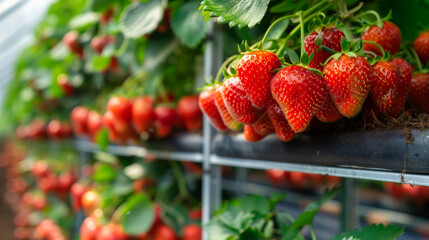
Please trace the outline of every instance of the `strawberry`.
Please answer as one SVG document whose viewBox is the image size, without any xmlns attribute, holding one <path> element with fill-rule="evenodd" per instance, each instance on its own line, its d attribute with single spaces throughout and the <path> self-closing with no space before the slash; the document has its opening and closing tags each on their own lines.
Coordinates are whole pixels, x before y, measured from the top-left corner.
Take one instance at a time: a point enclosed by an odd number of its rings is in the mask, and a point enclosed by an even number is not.
<svg viewBox="0 0 429 240">
<path fill-rule="evenodd" d="M 114 12 L 114 9 L 110 7 L 111 8 L 109 8 L 105 11 L 100 14 L 100 22 L 101 24 L 106 25 L 110 20 Z"/>
<path fill-rule="evenodd" d="M 229 129 L 234 130 L 238 130 L 242 128 L 242 124 L 233 118 L 231 114 L 228 110 L 225 103 L 224 99 L 221 93 L 224 89 L 224 85 L 220 85 L 216 87 L 214 95 L 217 108 L 221 115 L 222 119 L 224 123 Z"/>
<path fill-rule="evenodd" d="M 345 116 L 349 118 L 356 116 L 360 111 L 368 95 L 372 85 L 371 67 L 368 61 L 364 58 L 360 56 L 354 57 L 350 57 L 344 54 L 337 60 L 332 58 L 325 67 L 323 72 L 325 75 L 325 80 L 327 88 L 338 110 Z"/>
<path fill-rule="evenodd" d="M 155 136 L 158 138 L 164 138 L 169 136 L 173 128 L 175 122 L 176 114 L 177 116 L 176 111 L 174 108 L 165 106 L 157 106 L 155 109 Z"/>
<path fill-rule="evenodd" d="M 264 113 L 253 125 L 252 123 L 252 127 L 258 135 L 262 136 L 266 136 L 274 132 L 274 127 L 267 113 Z"/>
<path fill-rule="evenodd" d="M 383 115 L 386 115 L 392 109 L 395 99 L 398 94 L 398 90 L 399 76 L 397 73 L 395 66 L 391 63 L 386 61 L 378 61 L 372 68 L 373 83 L 370 92 L 370 96 L 375 107 L 375 109 Z"/>
<path fill-rule="evenodd" d="M 186 225 L 183 230 L 183 235 L 182 240 L 201 240 L 202 238 L 202 230 L 200 226 L 199 225 L 191 224 L 190 225 Z"/>
<path fill-rule="evenodd" d="M 199 94 L 199 105 L 201 109 L 206 115 L 209 119 L 213 126 L 217 129 L 221 131 L 225 131 L 227 128 L 223 121 L 215 102 L 215 88 L 213 87 L 209 87 Z"/>
<path fill-rule="evenodd" d="M 271 183 L 277 186 L 281 185 L 286 179 L 287 172 L 283 171 L 284 170 L 271 169 L 270 170 L 266 170 L 265 172 L 269 179 L 270 179 Z"/>
<path fill-rule="evenodd" d="M 408 98 L 409 98 L 410 102 L 418 109 L 420 113 L 429 113 L 429 73 L 419 73 L 414 75 L 412 79 Z"/>
<path fill-rule="evenodd" d="M 342 118 L 343 118 L 343 116 L 338 110 L 330 95 L 328 95 L 326 100 L 319 111 L 316 114 L 317 119 L 321 121 L 321 122 L 330 123 L 335 122 Z"/>
<path fill-rule="evenodd" d="M 268 104 L 267 110 L 266 110 L 269 117 L 274 127 L 276 133 L 279 139 L 286 142 L 289 141 L 294 138 L 295 134 L 295 133 L 290 126 L 285 116 L 277 102 L 273 99 L 271 98 Z"/>
<path fill-rule="evenodd" d="M 261 115 L 263 111 L 253 106 L 253 105 L 243 88 L 239 77 L 231 77 L 233 78 L 226 79 L 223 84 L 224 87 L 221 92 L 223 98 L 226 106 L 229 112 L 233 118 L 240 122 L 244 124 L 253 124 L 258 120 Z"/>
<path fill-rule="evenodd" d="M 260 108 L 264 108 L 270 98 L 270 81 L 274 74 L 272 72 L 277 69 L 281 67 L 281 63 L 277 56 L 273 53 L 267 51 L 263 51 L 259 50 L 254 52 L 246 53 L 238 63 L 237 72 L 244 90 L 255 107 Z"/>
<path fill-rule="evenodd" d="M 390 62 L 394 65 L 398 72 L 399 80 L 397 90 L 398 88 L 398 95 L 397 95 L 393 106 L 391 111 L 389 112 L 389 116 L 396 117 L 397 117 L 401 114 L 405 104 L 409 91 L 412 77 L 413 69 L 411 65 L 405 60 L 401 58 L 395 58 L 390 61 Z"/>
<path fill-rule="evenodd" d="M 154 106 L 155 102 L 153 98 L 149 96 L 144 96 L 146 97 L 142 97 L 135 99 L 132 110 L 132 123 L 134 127 L 135 130 L 139 133 L 148 132 L 155 119 L 155 113 Z"/>
<path fill-rule="evenodd" d="M 187 130 L 190 131 L 196 131 L 201 129 L 202 125 L 202 113 L 199 107 L 199 97 L 196 95 L 192 96 L 186 96 L 181 98 L 178 103 L 177 109 L 177 113 L 178 117 L 182 119 Z"/>
<path fill-rule="evenodd" d="M 243 134 L 245 139 L 250 142 L 257 142 L 263 139 L 264 137 L 255 132 L 254 128 L 250 125 L 245 125 Z"/>
<path fill-rule="evenodd" d="M 103 124 L 102 116 L 98 113 L 95 111 L 91 111 L 88 113 L 87 122 L 87 129 L 89 136 L 91 140 L 95 140 L 95 138 L 100 129 L 102 128 Z"/>
<path fill-rule="evenodd" d="M 60 133 L 62 138 L 68 138 L 72 136 L 73 134 L 72 129 L 69 123 L 67 122 L 61 122 L 60 125 Z"/>
<path fill-rule="evenodd" d="M 128 238 L 127 237 L 124 231 L 120 225 L 110 224 L 107 225 L 102 227 L 97 234 L 96 240 L 125 240 Z"/>
<path fill-rule="evenodd" d="M 92 49 L 95 53 L 100 54 L 102 53 L 104 48 L 110 43 L 114 41 L 114 38 L 111 36 L 96 36 L 91 40 L 90 45 Z"/>
<path fill-rule="evenodd" d="M 87 217 L 82 223 L 80 230 L 80 239 L 83 240 L 96 240 L 96 238 L 101 228 L 94 217 Z"/>
<path fill-rule="evenodd" d="M 85 186 L 79 183 L 74 183 L 71 187 L 70 191 L 70 195 L 73 209 L 76 211 L 80 211 L 82 208 L 82 197 L 86 190 Z"/>
<path fill-rule="evenodd" d="M 314 51 L 314 56 L 312 61 L 308 65 L 308 67 L 317 69 L 321 71 L 323 70 L 323 65 L 326 61 L 333 53 L 323 50 L 321 46 L 317 46 L 315 42 L 316 39 L 319 35 L 322 39 L 322 45 L 339 52 L 341 51 L 341 41 L 343 37 L 345 38 L 343 31 L 335 27 L 331 27 L 329 28 L 325 28 L 314 31 L 305 37 L 305 44 L 304 49 L 310 56 Z"/>
<path fill-rule="evenodd" d="M 111 111 L 107 111 L 103 116 L 103 125 L 107 128 L 109 136 L 109 140 L 114 142 L 118 140 L 118 133 L 114 125 L 114 116 Z"/>
<path fill-rule="evenodd" d="M 178 238 L 176 234 L 171 228 L 166 225 L 161 225 L 156 229 L 155 236 L 154 240 L 177 240 Z"/>
<path fill-rule="evenodd" d="M 60 121 L 56 120 L 51 120 L 47 126 L 47 132 L 48 136 L 52 138 L 59 139 L 61 138 L 61 125 Z"/>
<path fill-rule="evenodd" d="M 67 46 L 71 52 L 75 53 L 78 57 L 82 58 L 83 56 L 83 49 L 78 40 L 79 36 L 78 32 L 76 31 L 71 31 L 64 35 L 64 36 L 62 40 L 65 46 Z"/>
<path fill-rule="evenodd" d="M 429 31 L 428 31 L 421 33 L 415 40 L 413 46 L 420 59 L 420 60 L 424 66 L 428 63 L 429 59 Z"/>
<path fill-rule="evenodd" d="M 381 29 L 376 25 L 371 26 L 370 28 L 363 33 L 362 40 L 372 41 L 380 45 L 383 49 L 383 50 L 388 52 L 393 55 L 399 52 L 401 47 L 401 43 L 402 39 L 401 32 L 398 26 L 388 21 L 383 21 L 383 25 Z M 369 43 L 363 43 L 363 49 L 367 51 L 371 51 L 375 53 L 381 57 L 382 54 L 379 48 L 373 44 Z"/>
<path fill-rule="evenodd" d="M 132 103 L 128 99 L 121 97 L 113 97 L 108 101 L 107 106 L 107 110 L 111 112 L 115 117 L 115 118 L 120 119 L 128 123 L 131 121 L 132 113 Z"/>
<path fill-rule="evenodd" d="M 82 135 L 86 134 L 87 129 L 86 124 L 87 126 L 87 119 L 89 111 L 87 108 L 80 106 L 78 106 L 74 108 L 71 113 L 71 120 L 74 132 L 77 135 Z"/>
<path fill-rule="evenodd" d="M 313 117 L 319 110 L 325 101 L 327 95 L 323 77 L 301 66 L 288 66 L 279 71 L 273 78 L 271 84 L 271 89 L 273 97 L 276 100 L 293 130 L 297 133 L 305 130 Z"/>
</svg>

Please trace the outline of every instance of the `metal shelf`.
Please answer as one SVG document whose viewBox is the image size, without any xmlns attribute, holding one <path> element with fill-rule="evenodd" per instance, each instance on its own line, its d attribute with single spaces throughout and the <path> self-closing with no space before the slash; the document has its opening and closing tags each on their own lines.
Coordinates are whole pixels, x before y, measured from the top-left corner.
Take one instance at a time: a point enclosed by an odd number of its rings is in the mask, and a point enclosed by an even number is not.
<svg viewBox="0 0 429 240">
<path fill-rule="evenodd" d="M 141 145 L 127 145 L 123 146 L 115 145 L 109 145 L 106 151 L 114 155 L 126 156 L 149 157 L 159 159 L 183 161 L 198 162 L 203 162 L 203 156 L 201 152 L 202 146 L 202 137 L 198 134 L 178 134 L 166 140 L 153 141 L 150 143 L 144 143 Z M 101 151 L 96 144 L 91 142 L 86 139 L 75 139 L 75 145 L 78 150 L 79 151 L 92 153 Z M 196 151 L 199 147 L 200 151 Z"/>
</svg>

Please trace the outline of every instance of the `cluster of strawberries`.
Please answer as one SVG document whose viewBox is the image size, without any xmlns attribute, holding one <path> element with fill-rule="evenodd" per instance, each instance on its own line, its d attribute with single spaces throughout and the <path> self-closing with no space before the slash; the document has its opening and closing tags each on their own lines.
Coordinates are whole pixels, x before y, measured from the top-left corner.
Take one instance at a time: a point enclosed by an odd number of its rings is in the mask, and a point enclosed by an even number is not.
<svg viewBox="0 0 429 240">
<path fill-rule="evenodd" d="M 284 186 L 299 190 L 314 189 L 324 186 L 328 185 L 329 186 L 334 186 L 340 184 L 341 178 L 334 176 L 316 174 L 312 174 L 299 172 L 289 172 L 281 170 L 274 169 L 270 169 L 265 171 L 265 172 L 269 179 L 272 184 L 278 187 L 282 187 Z"/>
<path fill-rule="evenodd" d="M 218 130 L 225 131 L 226 129 L 240 130 L 244 124 L 244 137 L 251 142 L 259 141 L 269 134 L 275 132 L 281 141 L 290 141 L 298 133 L 304 132 L 314 117 L 322 122 L 329 123 L 336 122 L 344 117 L 353 118 L 363 111 L 367 120 L 382 119 L 387 116 L 398 117 L 403 111 L 407 98 L 422 113 L 429 113 L 429 73 L 418 73 L 413 76 L 413 68 L 404 58 L 388 56 L 399 53 L 402 39 L 400 30 L 395 24 L 384 20 L 381 27 L 374 25 L 368 28 L 362 35 L 363 51 L 361 46 L 352 50 L 342 30 L 335 27 L 320 27 L 305 37 L 304 50 L 308 55 L 308 65 L 302 63 L 289 65 L 282 68 L 282 64 L 277 55 L 269 51 L 259 50 L 244 53 L 238 63 L 237 68 L 223 83 L 208 87 L 201 93 L 199 101 L 200 107 Z M 429 59 L 429 33 L 425 32 L 417 38 L 414 45 L 415 49 L 424 65 Z"/>
<path fill-rule="evenodd" d="M 72 136 L 72 129 L 69 123 L 64 121 L 60 121 L 56 119 L 52 120 L 46 125 L 44 121 L 40 119 L 35 119 L 27 125 L 22 125 L 17 128 L 15 133 L 18 138 L 23 140 L 26 139 L 36 140 L 41 139 L 48 137 L 54 139 L 63 139 L 68 138 Z"/>
<path fill-rule="evenodd" d="M 175 108 L 170 99 L 168 103 L 159 101 L 157 106 L 154 97 L 148 96 L 145 96 L 133 99 L 129 99 L 122 97 L 114 97 L 109 100 L 107 104 L 107 111 L 102 115 L 97 112 L 81 106 L 75 107 L 71 113 L 71 121 L 76 135 L 87 135 L 93 140 L 99 131 L 104 127 L 108 130 L 110 141 L 121 144 L 125 144 L 127 140 L 131 140 L 135 141 L 139 138 L 146 139 L 150 137 L 154 137 L 160 139 L 170 136 L 174 128 L 183 129 L 191 132 L 200 130 L 202 125 L 202 113 L 198 106 L 198 96 L 186 96 L 181 98 Z"/>
</svg>

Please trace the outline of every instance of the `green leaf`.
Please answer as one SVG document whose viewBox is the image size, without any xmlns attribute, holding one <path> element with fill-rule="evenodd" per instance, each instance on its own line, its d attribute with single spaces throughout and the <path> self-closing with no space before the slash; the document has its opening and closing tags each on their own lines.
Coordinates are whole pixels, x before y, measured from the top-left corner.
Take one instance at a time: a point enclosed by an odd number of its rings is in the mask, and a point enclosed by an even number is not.
<svg viewBox="0 0 429 240">
<path fill-rule="evenodd" d="M 322 46 L 323 40 L 323 38 L 321 34 L 318 34 L 318 35 L 315 40 L 315 45 L 319 47 Z"/>
<path fill-rule="evenodd" d="M 293 49 L 289 48 L 288 47 L 284 53 L 285 62 L 286 60 L 287 62 L 287 57 L 288 57 L 291 63 L 295 65 L 296 64 L 299 62 L 299 58 L 297 54 Z"/>
<path fill-rule="evenodd" d="M 139 1 L 131 3 L 124 11 L 121 15 L 120 20 L 120 28 L 122 32 L 126 37 L 131 38 L 139 38 L 146 34 L 151 32 L 156 29 L 159 23 L 163 19 L 164 10 L 167 4 L 167 0 L 148 0 L 147 2 L 143 3 Z"/>
<path fill-rule="evenodd" d="M 274 222 L 273 220 L 269 220 L 266 225 L 264 229 L 264 232 L 263 232 L 266 237 L 271 238 L 273 234 L 274 228 Z"/>
<path fill-rule="evenodd" d="M 135 236 L 142 234 L 148 231 L 152 224 L 155 218 L 152 204 L 148 196 L 144 194 L 136 194 L 129 198 L 126 202 L 121 205 L 120 210 L 122 214 L 120 221 L 120 223 L 127 234 Z"/>
<path fill-rule="evenodd" d="M 365 240 L 365 239 L 378 240 L 392 240 L 396 239 L 404 233 L 404 227 L 399 226 L 395 225 L 391 225 L 385 226 L 381 224 L 377 225 L 373 224 L 370 226 L 363 227 L 361 231 L 357 230 L 353 230 L 346 233 L 339 234 L 330 240 L 360 239 Z"/>
<path fill-rule="evenodd" d="M 287 1 L 282 1 L 282 2 L 270 8 L 270 11 L 274 13 L 278 13 L 289 12 L 296 9 L 301 9 L 306 5 L 308 1 L 306 0 L 297 0 L 299 1 L 293 0 L 285 0 Z"/>
<path fill-rule="evenodd" d="M 308 65 L 309 61 L 308 51 L 307 53 L 305 50 L 301 57 L 301 63 L 304 65 Z"/>
<path fill-rule="evenodd" d="M 95 137 L 95 141 L 100 149 L 103 151 L 105 151 L 107 148 L 109 144 L 109 142 L 108 131 L 105 129 L 100 129 L 102 130 L 98 131 Z"/>
<path fill-rule="evenodd" d="M 86 3 L 88 4 L 88 8 L 92 10 L 98 12 L 106 9 L 111 6 L 116 2 L 118 2 L 118 0 L 90 0 Z"/>
<path fill-rule="evenodd" d="M 91 61 L 91 68 L 96 71 L 101 71 L 105 70 L 109 66 L 111 59 L 111 57 L 107 57 L 100 55 L 93 55 Z"/>
<path fill-rule="evenodd" d="M 315 201 L 306 206 L 305 211 L 310 211 L 317 210 L 317 211 L 327 202 L 337 196 L 339 192 L 341 189 L 341 187 L 335 187 L 331 189 L 326 189 L 319 200 Z"/>
<path fill-rule="evenodd" d="M 349 51 L 350 47 L 350 44 L 346 38 L 342 37 L 341 43 L 342 51 L 345 52 Z"/>
<path fill-rule="evenodd" d="M 119 161 L 119 159 L 115 156 L 111 154 L 104 152 L 97 152 L 96 154 L 95 152 L 94 158 L 99 161 L 106 163 L 113 164 L 117 164 Z"/>
<path fill-rule="evenodd" d="M 98 163 L 100 164 L 96 164 L 94 173 L 92 177 L 94 181 L 101 182 L 107 182 L 112 181 L 114 180 L 116 176 L 116 172 L 115 168 L 111 165 L 106 163 Z"/>
<path fill-rule="evenodd" d="M 72 29 L 83 30 L 87 29 L 99 21 L 99 15 L 93 12 L 88 12 L 83 14 L 82 14 L 75 17 L 71 19 L 69 23 L 69 27 Z"/>
<path fill-rule="evenodd" d="M 295 222 L 292 223 L 291 226 L 292 229 L 300 229 L 306 225 L 311 225 L 316 214 L 317 214 L 318 210 L 313 210 L 311 211 L 306 211 L 299 215 Z"/>
<path fill-rule="evenodd" d="M 276 39 L 280 37 L 281 37 L 281 35 L 285 33 L 286 30 L 289 25 L 290 21 L 290 19 L 284 19 L 277 23 L 270 31 L 267 36 L 267 39 Z"/>
<path fill-rule="evenodd" d="M 198 12 L 199 1 L 191 1 L 182 5 L 173 15 L 171 23 L 172 29 L 175 34 L 178 38 L 182 44 L 190 48 L 194 48 L 203 40 L 207 33 L 210 27 L 209 22 L 205 21 L 203 16 Z"/>
<path fill-rule="evenodd" d="M 271 194 L 270 199 L 269 207 L 270 211 L 274 211 L 275 210 L 275 206 L 284 198 L 286 194 L 285 193 L 281 193 L 275 192 Z"/>
<path fill-rule="evenodd" d="M 218 17 L 218 22 L 223 23 L 229 23 L 230 27 L 238 26 L 240 28 L 247 26 L 250 28 L 261 22 L 267 10 L 270 0 L 239 0 L 235 1 L 227 0 L 203 0 L 200 7 L 203 11 L 203 16 L 209 17 L 211 18 Z"/>
</svg>

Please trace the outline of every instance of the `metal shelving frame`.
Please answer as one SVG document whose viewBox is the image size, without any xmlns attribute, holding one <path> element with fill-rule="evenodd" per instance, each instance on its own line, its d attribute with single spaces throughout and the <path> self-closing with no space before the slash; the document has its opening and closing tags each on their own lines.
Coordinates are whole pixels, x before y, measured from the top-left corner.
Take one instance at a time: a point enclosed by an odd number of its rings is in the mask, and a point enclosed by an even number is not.
<svg viewBox="0 0 429 240">
<path fill-rule="evenodd" d="M 293 171 L 318 174 L 323 174 L 342 177 L 344 189 L 341 195 L 341 206 L 342 212 L 341 216 L 342 230 L 352 229 L 357 227 L 359 216 L 358 212 L 357 189 L 356 179 L 362 179 L 391 182 L 406 183 L 413 185 L 420 185 L 429 186 L 429 175 L 392 172 L 379 169 L 364 169 L 341 167 L 330 167 L 271 161 L 228 157 L 219 156 L 211 152 L 212 141 L 216 132 L 211 126 L 207 118 L 204 115 L 202 146 L 202 152 L 189 152 L 154 150 L 139 146 L 120 146 L 112 145 L 108 147 L 106 151 L 116 155 L 145 157 L 151 155 L 160 159 L 183 161 L 190 161 L 202 163 L 203 169 L 202 200 L 203 215 L 202 219 L 203 225 L 203 240 L 207 240 L 207 233 L 204 229 L 205 224 L 208 223 L 213 212 L 219 208 L 222 200 L 222 180 L 220 166 L 229 166 L 238 168 L 236 176 L 239 181 L 245 182 L 247 177 L 246 169 L 279 169 L 287 171 Z M 205 79 L 209 79 L 215 75 L 223 60 L 223 37 L 222 32 L 211 20 L 209 33 L 206 39 L 204 58 L 204 75 Z M 77 151 L 81 152 L 81 158 L 85 159 L 89 158 L 87 154 L 99 151 L 96 145 L 84 140 L 76 140 L 75 144 Z"/>
</svg>

